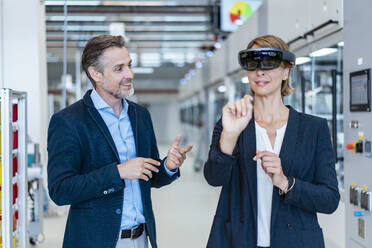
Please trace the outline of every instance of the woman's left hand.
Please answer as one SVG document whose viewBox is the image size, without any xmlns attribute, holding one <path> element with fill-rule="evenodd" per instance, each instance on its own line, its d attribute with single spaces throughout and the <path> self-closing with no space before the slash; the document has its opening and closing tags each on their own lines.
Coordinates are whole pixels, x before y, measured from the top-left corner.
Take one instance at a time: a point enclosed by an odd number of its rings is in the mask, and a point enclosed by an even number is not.
<svg viewBox="0 0 372 248">
<path fill-rule="evenodd" d="M 267 151 L 258 151 L 257 150 L 256 155 L 253 159 L 255 161 L 261 159 L 261 165 L 263 169 L 270 177 L 272 181 L 273 185 L 284 191 L 289 188 L 288 187 L 288 180 L 286 176 L 284 174 L 282 169 L 281 160 L 277 154 Z"/>
</svg>

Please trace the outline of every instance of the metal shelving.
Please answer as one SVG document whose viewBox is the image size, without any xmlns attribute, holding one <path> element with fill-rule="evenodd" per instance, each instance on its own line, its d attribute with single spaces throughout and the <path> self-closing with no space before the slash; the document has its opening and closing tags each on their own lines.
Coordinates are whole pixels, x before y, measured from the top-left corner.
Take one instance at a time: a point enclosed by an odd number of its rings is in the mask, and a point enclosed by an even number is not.
<svg viewBox="0 0 372 248">
<path fill-rule="evenodd" d="M 26 133 L 27 127 L 26 123 L 27 115 L 27 93 L 14 91 L 10 89 L 0 89 L 1 113 L 1 206 L 2 228 L 1 232 L 2 240 L 2 247 L 13 248 L 15 243 L 15 247 L 26 248 L 29 241 L 27 227 L 28 223 L 27 218 L 27 197 L 28 193 L 27 166 L 27 160 Z"/>
</svg>

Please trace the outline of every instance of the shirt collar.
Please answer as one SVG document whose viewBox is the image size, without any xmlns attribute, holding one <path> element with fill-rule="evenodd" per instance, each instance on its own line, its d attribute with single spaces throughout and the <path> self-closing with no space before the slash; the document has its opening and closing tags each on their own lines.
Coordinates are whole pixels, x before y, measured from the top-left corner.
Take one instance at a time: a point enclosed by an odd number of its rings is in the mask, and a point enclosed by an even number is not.
<svg viewBox="0 0 372 248">
<path fill-rule="evenodd" d="M 108 105 L 103 98 L 99 95 L 95 89 L 93 89 L 90 95 L 91 98 L 94 105 L 97 110 L 110 109 L 112 112 L 112 110 L 111 106 Z M 122 115 L 127 115 L 128 111 L 128 104 L 126 100 L 124 99 L 122 100 L 123 108 L 121 114 Z"/>
</svg>

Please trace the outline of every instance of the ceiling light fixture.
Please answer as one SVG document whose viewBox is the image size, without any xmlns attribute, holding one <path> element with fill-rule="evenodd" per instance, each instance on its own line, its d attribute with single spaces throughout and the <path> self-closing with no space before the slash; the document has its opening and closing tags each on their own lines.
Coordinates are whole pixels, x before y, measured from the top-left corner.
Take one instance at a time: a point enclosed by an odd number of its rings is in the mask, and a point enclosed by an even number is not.
<svg viewBox="0 0 372 248">
<path fill-rule="evenodd" d="M 310 54 L 311 57 L 320 57 L 329 55 L 334 53 L 338 51 L 337 50 L 336 48 L 322 48 L 322 49 L 315 51 Z"/>
<path fill-rule="evenodd" d="M 226 92 L 226 86 L 224 85 L 222 85 L 217 88 L 218 92 L 222 93 Z"/>
<path fill-rule="evenodd" d="M 310 62 L 311 60 L 311 58 L 307 57 L 300 57 L 296 58 L 296 65 L 299 65 Z"/>
</svg>

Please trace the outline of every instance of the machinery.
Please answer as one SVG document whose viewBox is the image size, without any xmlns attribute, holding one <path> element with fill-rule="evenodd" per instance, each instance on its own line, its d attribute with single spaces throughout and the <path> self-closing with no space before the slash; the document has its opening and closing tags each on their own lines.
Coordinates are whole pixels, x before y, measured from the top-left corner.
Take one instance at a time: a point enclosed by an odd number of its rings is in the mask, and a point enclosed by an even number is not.
<svg viewBox="0 0 372 248">
<path fill-rule="evenodd" d="M 372 2 L 363 0 L 356 4 L 348 1 L 344 1 L 345 19 L 344 36 L 345 38 L 344 59 L 344 125 L 346 150 L 344 154 L 345 186 L 345 207 L 346 221 L 345 225 L 346 233 L 346 248 L 372 248 L 372 182 L 371 178 L 372 172 L 372 154 L 371 145 L 372 135 L 371 88 L 371 78 L 372 58 L 365 51 L 370 48 L 370 44 L 372 40 L 372 36 L 371 32 L 367 32 L 363 33 L 363 39 L 354 39 L 359 36 L 360 30 L 365 30 L 369 29 L 369 25 L 365 22 L 365 18 L 368 12 L 365 10 L 372 7 Z"/>
</svg>

